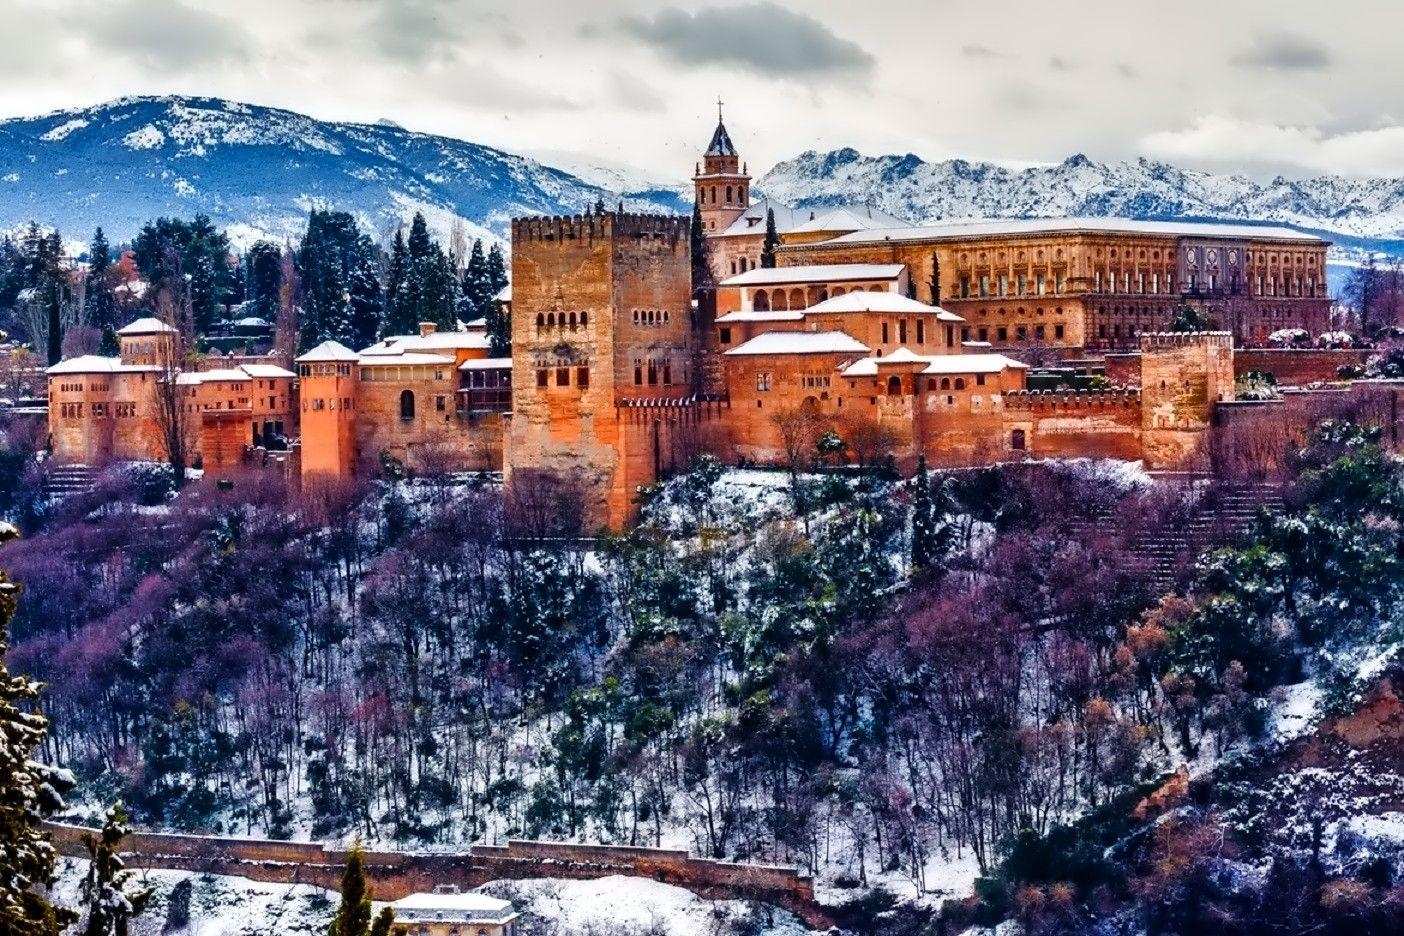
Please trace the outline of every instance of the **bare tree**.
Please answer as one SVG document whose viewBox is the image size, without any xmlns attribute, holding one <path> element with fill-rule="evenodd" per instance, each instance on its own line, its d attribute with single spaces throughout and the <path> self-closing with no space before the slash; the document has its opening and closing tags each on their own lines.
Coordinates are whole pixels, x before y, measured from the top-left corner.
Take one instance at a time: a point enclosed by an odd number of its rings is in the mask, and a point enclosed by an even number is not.
<svg viewBox="0 0 1404 936">
<path fill-rule="evenodd" d="M 298 326 L 298 307 L 301 295 L 300 290 L 300 281 L 293 258 L 293 252 L 290 247 L 282 252 L 281 259 L 282 272 L 279 293 L 279 304 L 275 329 L 274 348 L 276 354 L 286 360 L 289 367 L 295 356 L 299 341 Z"/>
<path fill-rule="evenodd" d="M 178 379 L 187 361 L 190 343 L 186 328 L 176 327 L 174 332 L 167 333 L 166 340 L 157 340 L 155 399 L 155 411 L 164 453 L 174 475 L 173 481 L 177 488 L 183 485 L 189 452 L 192 447 L 192 410 L 186 388 Z M 188 296 L 182 295 L 179 306 L 170 289 L 162 289 L 155 301 L 158 318 L 169 325 L 173 320 L 192 324 L 193 318 Z"/>
</svg>

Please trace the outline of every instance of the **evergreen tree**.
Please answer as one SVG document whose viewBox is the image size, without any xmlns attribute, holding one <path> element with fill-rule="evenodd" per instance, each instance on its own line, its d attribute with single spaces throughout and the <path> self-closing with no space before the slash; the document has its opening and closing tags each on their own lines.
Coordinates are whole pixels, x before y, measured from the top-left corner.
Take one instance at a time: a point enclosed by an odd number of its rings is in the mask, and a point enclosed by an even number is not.
<svg viewBox="0 0 1404 936">
<path fill-rule="evenodd" d="M 512 342 L 510 317 L 502 302 L 497 299 L 498 295 L 509 283 L 501 248 L 495 243 L 488 251 L 485 268 L 488 288 L 488 296 L 481 314 L 485 321 L 486 330 L 490 343 L 490 354 L 494 357 L 507 357 L 511 355 Z"/>
<path fill-rule="evenodd" d="M 708 242 L 703 224 L 700 203 L 695 200 L 690 228 L 691 264 L 692 272 L 692 288 L 694 294 L 711 288 L 712 282 Z"/>
<path fill-rule="evenodd" d="M 941 285 L 940 266 L 939 259 L 933 252 L 932 259 L 932 269 L 929 283 L 930 297 L 930 304 L 939 306 L 941 293 L 940 289 Z"/>
<path fill-rule="evenodd" d="M 456 329 L 457 281 L 447 256 L 429 234 L 423 214 L 416 213 L 405 247 L 404 279 L 397 290 L 392 318 L 386 325 L 388 333 L 415 334 L 421 322 L 432 322 L 442 329 Z"/>
<path fill-rule="evenodd" d="M 384 313 L 385 295 L 381 285 L 379 250 L 367 235 L 361 235 L 349 270 L 350 284 L 351 326 L 348 341 L 342 342 L 354 349 L 360 349 L 373 344 L 380 335 Z"/>
<path fill-rule="evenodd" d="M 924 454 L 919 455 L 917 472 L 913 481 L 911 546 L 911 566 L 916 569 L 923 569 L 930 566 L 936 554 L 936 521 L 926 460 Z"/>
<path fill-rule="evenodd" d="M 9 623 L 16 609 L 18 588 L 0 572 L 0 857 L 0 936 L 55 936 L 76 917 L 69 911 L 54 906 L 37 889 L 53 884 L 56 853 L 41 829 L 41 822 L 63 807 L 62 797 L 74 784 L 68 773 L 31 760 L 43 742 L 48 722 L 36 709 L 39 685 L 25 677 L 11 676 L 4 662 Z M 13 527 L 0 526 L 0 543 L 16 536 Z"/>
<path fill-rule="evenodd" d="M 397 229 L 392 245 L 388 267 L 381 335 L 394 334 L 396 325 L 402 320 L 401 311 L 401 297 L 409 261 L 407 247 L 402 229 Z"/>
<path fill-rule="evenodd" d="M 260 240 L 249 248 L 244 263 L 245 301 L 248 305 L 248 313 L 274 323 L 277 317 L 283 279 L 282 272 L 282 250 L 276 243 Z"/>
<path fill-rule="evenodd" d="M 112 260 L 110 247 L 102 229 L 98 227 L 89 248 L 89 257 L 84 300 L 84 321 L 90 326 L 98 329 L 102 334 L 100 353 L 110 356 L 118 354 L 118 344 L 115 333 L 117 325 L 117 307 L 111 281 Z"/>
<path fill-rule="evenodd" d="M 306 350 L 326 340 L 334 340 L 353 348 L 361 348 L 373 343 L 379 334 L 383 298 L 379 278 L 378 252 L 370 239 L 361 233 L 353 216 L 344 212 L 314 211 L 297 254 L 297 268 L 302 287 L 301 349 Z"/>
<path fill-rule="evenodd" d="M 774 268 L 776 264 L 775 251 L 780 242 L 777 231 L 773 208 L 767 207 L 766 226 L 761 255 L 761 268 Z"/>
<path fill-rule="evenodd" d="M 88 873 L 81 889 L 89 913 L 83 936 L 128 936 L 130 921 L 143 912 L 154 890 L 148 887 L 131 887 L 135 873 L 125 869 L 124 863 L 117 853 L 118 847 L 129 831 L 125 809 L 120 802 L 108 810 L 100 835 L 85 834 L 84 839 L 90 858 Z"/>
<path fill-rule="evenodd" d="M 372 919 L 371 896 L 365 873 L 363 849 L 358 841 L 348 853 L 347 864 L 342 877 L 339 908 L 328 930 L 328 936 L 369 936 Z"/>
<path fill-rule="evenodd" d="M 188 306 L 192 321 L 188 324 L 199 335 L 211 330 L 232 293 L 233 270 L 229 262 L 229 243 L 227 235 L 217 230 L 206 215 L 197 215 L 191 222 L 176 218 L 160 218 L 143 226 L 132 245 L 137 266 L 150 285 L 152 292 L 169 292 L 172 306 L 179 309 Z"/>
<path fill-rule="evenodd" d="M 383 908 L 376 918 L 370 932 L 370 936 L 390 936 L 395 920 L 394 910 L 388 906 Z"/>
</svg>

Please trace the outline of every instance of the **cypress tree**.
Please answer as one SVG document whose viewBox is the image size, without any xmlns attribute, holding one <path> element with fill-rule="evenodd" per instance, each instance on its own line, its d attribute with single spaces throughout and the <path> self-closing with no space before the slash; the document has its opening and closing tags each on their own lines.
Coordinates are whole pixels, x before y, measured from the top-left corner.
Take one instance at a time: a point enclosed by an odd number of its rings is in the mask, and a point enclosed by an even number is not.
<svg viewBox="0 0 1404 936">
<path fill-rule="evenodd" d="M 403 288 L 409 260 L 403 230 L 398 229 L 392 244 L 385 291 L 384 310 L 380 332 L 382 336 L 394 333 L 396 324 L 400 321 L 401 292 Z"/>
<path fill-rule="evenodd" d="M 387 906 L 382 909 L 375 919 L 374 923 L 370 931 L 370 936 L 390 936 L 395 919 L 395 915 L 393 909 Z"/>
<path fill-rule="evenodd" d="M 130 921 L 143 912 L 154 891 L 148 887 L 131 887 L 135 873 L 125 869 L 124 863 L 117 853 L 118 846 L 129 832 L 126 812 L 121 803 L 116 803 L 106 814 L 104 825 L 99 835 L 84 834 L 84 842 L 90 857 L 88 873 L 82 885 L 82 893 L 88 909 L 88 918 L 83 936 L 128 936 Z"/>
<path fill-rule="evenodd" d="M 42 745 L 48 722 L 36 709 L 39 686 L 25 676 L 11 676 L 4 661 L 9 624 L 17 606 L 18 588 L 0 572 L 0 856 L 0 934 L 25 934 L 29 936 L 57 936 L 76 916 L 52 903 L 36 889 L 53 884 L 56 853 L 42 830 L 41 822 L 63 807 L 62 794 L 73 788 L 71 774 L 31 760 Z M 17 535 L 12 527 L 0 524 L 0 544 Z"/>
<path fill-rule="evenodd" d="M 930 298 L 931 305 L 940 305 L 940 269 L 939 258 L 933 252 L 932 259 L 932 268 L 931 277 L 929 282 Z"/>
<path fill-rule="evenodd" d="M 700 204 L 695 200 L 690 227 L 690 235 L 692 282 L 694 295 L 699 291 L 709 289 L 712 285 L 709 251 L 709 246 L 704 229 Z"/>
<path fill-rule="evenodd" d="M 339 908 L 328 930 L 328 936 L 368 936 L 372 919 L 371 897 L 365 873 L 363 848 L 358 841 L 348 853 L 347 864 L 342 877 Z"/>
<path fill-rule="evenodd" d="M 930 483 L 925 457 L 923 453 L 919 456 L 917 472 L 913 482 L 911 551 L 911 565 L 917 569 L 927 568 L 936 557 L 937 547 L 936 521 Z"/>
<path fill-rule="evenodd" d="M 89 248 L 89 260 L 84 301 L 84 317 L 87 324 L 99 330 L 102 334 L 100 353 L 110 356 L 118 354 L 118 344 L 115 333 L 116 327 L 117 307 L 110 280 L 112 263 L 110 247 L 102 229 L 98 227 Z"/>
<path fill-rule="evenodd" d="M 761 268 L 774 268 L 776 264 L 775 251 L 779 244 L 779 239 L 777 231 L 773 208 L 767 207 L 766 226 L 761 255 Z"/>
</svg>

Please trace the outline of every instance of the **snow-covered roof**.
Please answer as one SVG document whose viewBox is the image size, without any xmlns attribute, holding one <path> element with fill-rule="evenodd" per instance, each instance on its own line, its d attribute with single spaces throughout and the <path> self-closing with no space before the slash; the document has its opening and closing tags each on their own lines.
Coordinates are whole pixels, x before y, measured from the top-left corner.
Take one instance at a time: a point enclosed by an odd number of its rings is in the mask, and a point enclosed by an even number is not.
<svg viewBox="0 0 1404 936">
<path fill-rule="evenodd" d="M 821 264 L 768 268 L 757 268 L 728 278 L 721 283 L 721 287 L 752 287 L 785 284 L 888 280 L 897 279 L 906 268 L 901 264 Z"/>
<path fill-rule="evenodd" d="M 771 322 L 802 321 L 805 313 L 801 311 L 751 311 L 737 310 L 718 317 L 715 321 L 722 324 L 745 322 Z"/>
<path fill-rule="evenodd" d="M 718 123 L 705 154 L 707 156 L 736 156 L 737 152 L 720 117 Z"/>
<path fill-rule="evenodd" d="M 788 233 L 850 232 L 879 229 L 910 227 L 910 222 L 867 206 L 841 206 L 834 209 L 821 209 L 812 211 L 810 219 L 792 228 Z"/>
<path fill-rule="evenodd" d="M 997 373 L 1010 368 L 1025 369 L 1028 365 L 999 354 L 969 354 L 919 355 L 903 347 L 883 357 L 862 358 L 842 370 L 843 376 L 850 377 L 877 376 L 881 365 L 921 363 L 927 364 L 919 373 L 932 375 L 951 374 L 986 374 Z"/>
<path fill-rule="evenodd" d="M 925 304 L 898 293 L 888 292 L 854 291 L 822 301 L 805 310 L 806 314 L 869 312 L 896 314 L 934 314 L 942 321 L 957 323 L 966 321 L 963 317 L 939 307 Z"/>
<path fill-rule="evenodd" d="M 774 211 L 777 234 L 784 234 L 808 220 L 808 213 L 769 199 L 762 199 L 753 203 L 724 231 L 712 233 L 711 237 L 720 237 L 761 234 L 765 232 L 767 211 Z"/>
<path fill-rule="evenodd" d="M 454 922 L 465 923 L 506 921 L 515 915 L 513 905 L 507 901 L 476 893 L 417 893 L 393 902 L 389 906 L 394 907 L 397 922 Z"/>
<path fill-rule="evenodd" d="M 251 316 L 238 319 L 233 323 L 236 327 L 255 328 L 269 328 L 273 327 L 271 323 L 261 317 Z"/>
<path fill-rule="evenodd" d="M 452 331 L 436 331 L 425 334 L 387 336 L 379 342 L 360 351 L 361 357 L 390 356 L 414 352 L 430 352 L 448 350 L 485 350 L 491 345 L 484 332 Z"/>
<path fill-rule="evenodd" d="M 251 377 L 264 379 L 271 378 L 290 378 L 296 376 L 293 372 L 277 365 L 256 363 L 239 364 L 240 369 L 248 373 Z"/>
<path fill-rule="evenodd" d="M 176 379 L 178 384 L 185 385 L 197 385 L 209 382 L 239 382 L 251 380 L 250 375 L 239 369 L 216 369 L 214 370 L 181 372 Z"/>
<path fill-rule="evenodd" d="M 357 353 L 339 342 L 332 340 L 327 340 L 295 359 L 298 363 L 343 362 L 357 361 L 359 357 Z"/>
<path fill-rule="evenodd" d="M 512 300 L 512 286 L 510 282 L 495 294 L 494 298 L 498 303 L 506 302 L 510 303 Z"/>
<path fill-rule="evenodd" d="M 474 331 L 485 331 L 486 327 L 486 317 L 478 317 L 465 322 L 460 322 L 460 325 L 463 330 Z"/>
<path fill-rule="evenodd" d="M 455 360 L 453 356 L 416 352 L 402 352 L 387 354 L 369 354 L 363 353 L 358 359 L 361 366 L 433 365 L 446 364 L 452 365 Z"/>
<path fill-rule="evenodd" d="M 512 357 L 494 358 L 473 359 L 466 361 L 459 366 L 459 370 L 465 371 L 478 370 L 496 370 L 512 368 Z"/>
<path fill-rule="evenodd" d="M 1027 235 L 1047 233 L 1114 233 L 1143 234 L 1186 237 L 1291 240 L 1323 243 L 1320 237 L 1282 226 L 1257 225 L 1211 222 L 1169 221 L 1148 221 L 1120 218 L 1072 217 L 1039 219 L 985 219 L 856 231 L 822 242 L 826 246 L 849 244 L 866 244 L 885 241 L 912 241 L 994 237 L 1005 235 Z"/>
<path fill-rule="evenodd" d="M 59 375 L 101 373 L 153 371 L 159 369 L 153 365 L 134 365 L 124 364 L 120 357 L 109 357 L 97 355 L 83 355 L 77 357 L 61 361 L 47 369 L 46 373 L 50 375 Z"/>
<path fill-rule="evenodd" d="M 154 317 L 148 316 L 136 320 L 116 331 L 116 335 L 123 336 L 170 333 L 174 333 L 176 329 Z"/>
<path fill-rule="evenodd" d="M 842 331 L 810 332 L 777 331 L 764 333 L 723 354 L 730 356 L 750 356 L 830 353 L 866 353 L 870 351 L 868 347 Z"/>
</svg>

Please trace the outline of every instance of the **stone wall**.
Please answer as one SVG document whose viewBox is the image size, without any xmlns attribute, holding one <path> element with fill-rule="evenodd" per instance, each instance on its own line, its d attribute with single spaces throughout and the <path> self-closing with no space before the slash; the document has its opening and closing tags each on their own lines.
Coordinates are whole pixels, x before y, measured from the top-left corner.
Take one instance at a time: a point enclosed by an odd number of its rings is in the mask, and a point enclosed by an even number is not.
<svg viewBox="0 0 1404 936">
<path fill-rule="evenodd" d="M 763 901 L 793 912 L 815 929 L 833 925 L 832 912 L 814 901 L 813 880 L 788 867 L 736 864 L 692 857 L 682 850 L 564 844 L 513 840 L 503 846 L 470 846 L 457 853 L 366 852 L 366 872 L 378 900 L 394 900 L 447 883 L 469 890 L 494 880 L 546 878 L 591 879 L 614 875 L 645 877 L 686 888 L 708 899 L 742 899 Z M 242 877 L 261 882 L 308 884 L 338 890 L 347 852 L 318 844 L 136 832 L 124 840 L 122 853 L 131 867 L 181 870 Z M 94 830 L 52 823 L 45 826 L 60 854 L 86 859 L 83 836 Z"/>
<path fill-rule="evenodd" d="M 1097 457 L 1136 460 L 1142 458 L 1142 401 L 1140 393 L 1132 390 L 1051 392 L 1029 391 L 1009 393 L 1004 395 L 1003 431 L 1006 450 L 1015 455 L 1014 433 L 1023 432 L 1024 451 L 1031 457 Z"/>
<path fill-rule="evenodd" d="M 1235 373 L 1240 376 L 1249 371 L 1271 372 L 1280 386 L 1297 386 L 1314 383 L 1339 381 L 1339 368 L 1343 366 L 1363 366 L 1375 351 L 1365 349 L 1240 349 L 1235 352 Z"/>
</svg>

